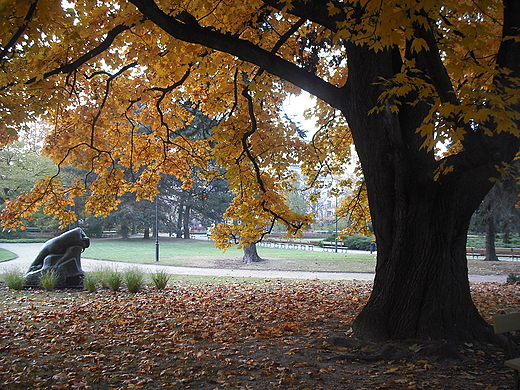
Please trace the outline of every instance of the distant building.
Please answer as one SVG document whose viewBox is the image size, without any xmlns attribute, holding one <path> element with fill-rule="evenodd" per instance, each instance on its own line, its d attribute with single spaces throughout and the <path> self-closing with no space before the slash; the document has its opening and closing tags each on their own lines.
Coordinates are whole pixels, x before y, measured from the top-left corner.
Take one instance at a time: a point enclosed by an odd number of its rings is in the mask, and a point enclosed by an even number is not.
<svg viewBox="0 0 520 390">
<path fill-rule="evenodd" d="M 352 190 L 345 192 L 345 187 L 340 188 L 340 182 L 349 179 L 354 179 L 355 175 L 351 169 L 343 174 L 334 176 L 330 175 L 322 179 L 322 183 L 319 188 L 305 191 L 300 191 L 300 194 L 304 200 L 308 203 L 310 210 L 315 215 L 315 222 L 329 224 L 335 222 L 336 214 L 336 208 L 340 206 L 343 200 L 352 193 Z M 298 188 L 305 188 L 304 178 L 301 172 L 300 166 L 296 165 L 291 165 L 290 169 L 297 173 L 298 178 L 300 184 Z M 334 189 L 339 189 L 343 192 L 337 197 L 334 193 Z M 312 193 L 317 200 L 311 203 L 311 197 Z"/>
</svg>

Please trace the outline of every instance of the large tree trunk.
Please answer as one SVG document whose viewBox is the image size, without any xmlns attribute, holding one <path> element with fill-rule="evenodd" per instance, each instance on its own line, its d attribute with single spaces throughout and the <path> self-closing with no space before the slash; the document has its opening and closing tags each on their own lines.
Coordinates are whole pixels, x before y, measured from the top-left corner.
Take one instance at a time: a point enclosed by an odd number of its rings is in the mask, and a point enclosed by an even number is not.
<svg viewBox="0 0 520 390">
<path fill-rule="evenodd" d="M 397 114 L 387 108 L 379 114 L 366 114 L 375 106 L 383 88 L 377 82 L 380 77 L 390 79 L 396 66 L 395 57 L 390 51 L 375 53 L 362 46 L 352 44 L 349 48 L 349 77 L 346 87 L 350 96 L 344 112 L 352 132 L 365 177 L 374 230 L 378 245 L 376 273 L 373 290 L 369 301 L 353 324 L 354 334 L 358 337 L 377 340 L 422 338 L 447 339 L 489 339 L 493 331 L 479 314 L 471 299 L 466 258 L 466 239 L 470 218 L 492 185 L 490 178 L 496 174 L 495 165 L 513 158 L 518 148 L 518 141 L 507 136 L 490 138 L 477 133 L 467 136 L 468 150 L 445 162 L 453 166 L 453 171 L 435 178 L 434 172 L 440 166 L 432 152 L 418 147 L 423 141 L 416 132 L 428 110 L 427 104 L 403 105 Z"/>
<path fill-rule="evenodd" d="M 126 224 L 122 224 L 121 227 L 121 235 L 123 239 L 128 239 L 129 237 L 129 229 L 127 225 Z"/>
<path fill-rule="evenodd" d="M 256 245 L 257 244 L 254 243 L 244 246 L 244 252 L 243 261 L 245 264 L 249 264 L 253 262 L 258 262 L 265 261 L 265 260 L 261 258 L 258 254 Z"/>
<path fill-rule="evenodd" d="M 412 195 L 401 204 L 392 206 L 394 232 L 390 233 L 386 228 L 376 228 L 378 247 L 376 274 L 373 291 L 369 302 L 355 321 L 354 328 L 357 336 L 373 339 L 408 339 L 412 338 L 425 339 L 487 339 L 491 334 L 491 330 L 487 324 L 480 316 L 471 299 L 469 286 L 466 253 L 466 238 L 470 215 L 470 210 L 464 215 L 456 208 L 457 200 L 448 195 L 449 189 L 433 189 L 425 190 Z"/>
</svg>

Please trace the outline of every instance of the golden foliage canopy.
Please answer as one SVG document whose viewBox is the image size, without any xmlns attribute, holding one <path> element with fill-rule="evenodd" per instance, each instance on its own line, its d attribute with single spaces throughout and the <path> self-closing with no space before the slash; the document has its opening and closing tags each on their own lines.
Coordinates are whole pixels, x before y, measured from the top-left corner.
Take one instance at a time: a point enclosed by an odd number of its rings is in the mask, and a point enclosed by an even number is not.
<svg viewBox="0 0 520 390">
<path fill-rule="evenodd" d="M 497 67 L 496 53 L 505 40 L 517 45 L 519 35 L 502 36 L 503 4 L 497 0 L 352 1 L 270 0 L 181 0 L 173 2 L 162 0 L 37 0 L 23 1 L 5 0 L 0 7 L 0 141 L 4 144 L 16 139 L 17 130 L 33 117 L 42 117 L 52 124 L 43 152 L 61 166 L 70 165 L 85 170 L 93 180 L 64 185 L 55 176 L 38 182 L 33 191 L 7 203 L 1 218 L 4 228 L 16 228 L 40 206 L 66 224 L 75 216 L 67 210 L 74 196 L 88 192 L 90 212 L 102 216 L 117 207 L 121 193 L 135 192 L 138 198 L 153 198 L 161 174 L 177 175 L 189 187 L 191 166 L 202 167 L 211 178 L 208 162 L 215 161 L 225 171 L 236 197 L 225 216 L 238 222 L 220 227 L 214 233 L 224 247 L 231 234 L 247 242 L 255 241 L 276 219 L 286 223 L 290 234 L 309 225 L 312 216 L 293 213 L 284 201 L 294 179 L 287 167 L 300 163 L 311 185 L 319 183 L 319 176 L 338 172 L 349 159 L 353 138 L 343 114 L 346 100 L 364 98 L 349 95 L 347 79 L 360 70 L 349 69 L 348 50 L 349 44 L 379 52 L 394 48 L 403 58 L 393 77 L 374 80 L 382 89 L 378 104 L 371 108 L 370 116 L 386 111 L 397 113 L 404 108 L 426 103 L 430 109 L 417 130 L 422 135 L 422 149 L 431 150 L 441 142 L 457 144 L 462 151 L 468 126 L 481 126 L 491 133 L 509 132 L 518 136 L 518 83 L 508 69 Z M 310 143 L 298 135 L 296 125 L 283 116 L 282 103 L 288 94 L 299 93 L 301 87 L 319 98 L 314 113 L 319 128 Z M 192 140 L 179 133 L 194 117 L 186 107 L 196 107 L 209 116 L 220 119 L 211 140 Z"/>
</svg>

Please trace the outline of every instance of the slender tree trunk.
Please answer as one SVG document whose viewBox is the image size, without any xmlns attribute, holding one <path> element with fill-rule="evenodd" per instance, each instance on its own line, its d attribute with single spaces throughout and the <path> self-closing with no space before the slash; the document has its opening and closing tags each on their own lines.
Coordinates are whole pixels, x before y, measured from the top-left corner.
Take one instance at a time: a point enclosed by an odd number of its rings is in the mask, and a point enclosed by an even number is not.
<svg viewBox="0 0 520 390">
<path fill-rule="evenodd" d="M 144 231 L 143 239 L 150 239 L 150 230 L 147 226 Z"/>
<path fill-rule="evenodd" d="M 257 262 L 266 261 L 258 255 L 256 244 L 252 242 L 252 244 L 244 246 L 244 252 L 243 261 L 245 264 L 249 264 L 253 262 Z"/>
<path fill-rule="evenodd" d="M 488 221 L 486 225 L 486 254 L 485 261 L 498 261 L 498 258 L 496 254 L 495 240 L 496 236 L 496 228 L 493 216 L 489 216 Z"/>
<path fill-rule="evenodd" d="M 183 217 L 183 223 L 184 239 L 189 239 L 190 237 L 189 223 L 190 221 L 191 207 L 188 205 L 186 205 Z"/>
<path fill-rule="evenodd" d="M 182 198 L 179 205 L 178 213 L 177 226 L 176 233 L 176 237 L 178 238 L 182 238 L 182 227 L 183 221 L 184 205 L 184 201 Z"/>
</svg>

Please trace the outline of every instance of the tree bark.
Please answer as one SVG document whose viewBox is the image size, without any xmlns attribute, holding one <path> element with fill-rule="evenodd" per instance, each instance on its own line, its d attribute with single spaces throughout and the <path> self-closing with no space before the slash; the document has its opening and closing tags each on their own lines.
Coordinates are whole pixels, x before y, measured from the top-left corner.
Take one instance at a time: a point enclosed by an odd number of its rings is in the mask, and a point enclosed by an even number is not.
<svg viewBox="0 0 520 390">
<path fill-rule="evenodd" d="M 373 291 L 369 301 L 354 323 L 355 334 L 359 337 L 379 340 L 392 339 L 455 339 L 459 340 L 484 339 L 491 337 L 492 331 L 479 314 L 471 299 L 465 247 L 470 214 L 468 209 L 467 216 L 461 216 L 454 205 L 458 201 L 450 197 L 445 191 L 431 186 L 429 191 L 425 188 L 424 193 L 409 197 L 402 205 L 393 208 L 395 233 L 388 234 L 387 229 L 376 228 L 378 247 L 376 274 Z"/>
<path fill-rule="evenodd" d="M 485 261 L 498 261 L 498 257 L 497 257 L 495 244 L 496 232 L 496 228 L 494 220 L 492 215 L 491 215 L 486 225 L 486 254 Z"/>
<path fill-rule="evenodd" d="M 267 261 L 263 259 L 258 255 L 256 244 L 252 242 L 252 244 L 244 246 L 244 252 L 243 261 L 245 264 L 249 264 L 253 262 L 258 262 Z"/>
</svg>

